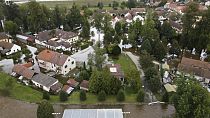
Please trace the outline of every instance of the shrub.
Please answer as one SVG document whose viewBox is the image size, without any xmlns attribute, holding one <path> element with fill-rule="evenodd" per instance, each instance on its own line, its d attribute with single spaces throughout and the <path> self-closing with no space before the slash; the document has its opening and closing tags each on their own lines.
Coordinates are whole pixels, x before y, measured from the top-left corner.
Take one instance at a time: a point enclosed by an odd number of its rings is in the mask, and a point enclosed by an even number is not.
<svg viewBox="0 0 210 118">
<path fill-rule="evenodd" d="M 61 91 L 59 95 L 60 101 L 63 101 L 61 102 L 66 101 L 68 100 L 68 95 L 65 91 Z"/>
<path fill-rule="evenodd" d="M 121 102 L 125 100 L 125 94 L 123 90 L 122 89 L 118 91 L 117 97 L 117 101 Z"/>
<path fill-rule="evenodd" d="M 85 101 L 87 99 L 86 94 L 86 92 L 82 90 L 81 92 L 80 90 L 80 101 Z"/>
<path fill-rule="evenodd" d="M 37 110 L 37 118 L 54 118 L 53 114 L 52 114 L 54 111 L 53 107 L 48 101 L 44 100 L 40 103 L 39 104 Z"/>
<path fill-rule="evenodd" d="M 169 102 L 169 99 L 168 92 L 164 92 L 163 96 L 162 97 L 162 101 L 165 102 Z"/>
<path fill-rule="evenodd" d="M 106 95 L 105 90 L 104 92 L 103 90 L 99 92 L 98 97 L 98 101 L 105 101 L 106 99 Z"/>
<path fill-rule="evenodd" d="M 43 92 L 43 99 L 49 100 L 50 98 L 50 96 L 48 92 Z"/>
<path fill-rule="evenodd" d="M 121 54 L 121 48 L 117 45 L 115 45 L 112 50 L 112 54 L 116 56 L 119 56 L 117 55 Z"/>
<path fill-rule="evenodd" d="M 145 95 L 143 90 L 139 90 L 137 96 L 137 102 L 144 102 L 144 95 Z"/>
</svg>

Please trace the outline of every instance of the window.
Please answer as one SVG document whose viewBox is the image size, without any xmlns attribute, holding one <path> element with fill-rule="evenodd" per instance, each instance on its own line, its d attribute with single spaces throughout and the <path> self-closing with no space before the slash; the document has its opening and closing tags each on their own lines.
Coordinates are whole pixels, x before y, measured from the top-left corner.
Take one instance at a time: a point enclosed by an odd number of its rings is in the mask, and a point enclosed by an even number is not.
<svg viewBox="0 0 210 118">
<path fill-rule="evenodd" d="M 70 59 L 67 60 L 70 61 Z"/>
<path fill-rule="evenodd" d="M 67 65 L 65 65 L 65 68 L 67 68 Z"/>
<path fill-rule="evenodd" d="M 72 61 L 72 64 L 74 64 L 74 61 Z"/>
</svg>

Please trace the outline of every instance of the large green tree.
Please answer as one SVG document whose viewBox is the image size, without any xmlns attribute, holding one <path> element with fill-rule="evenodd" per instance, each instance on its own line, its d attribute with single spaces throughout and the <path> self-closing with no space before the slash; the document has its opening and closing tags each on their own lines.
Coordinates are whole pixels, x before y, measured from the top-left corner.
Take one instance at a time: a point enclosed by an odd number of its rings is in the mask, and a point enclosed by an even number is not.
<svg viewBox="0 0 210 118">
<path fill-rule="evenodd" d="M 188 77 L 180 77 L 182 78 L 177 78 L 177 85 L 178 87 L 173 100 L 176 111 L 177 117 L 184 118 L 190 118 L 188 117 L 195 118 L 209 118 L 210 116 L 210 105 L 209 96 L 207 90 L 200 85 L 194 78 Z"/>
<path fill-rule="evenodd" d="M 89 38 L 90 36 L 90 25 L 87 18 L 85 17 L 83 17 L 83 25 L 82 29 L 81 36 L 85 38 Z"/>
<path fill-rule="evenodd" d="M 40 102 L 37 109 L 37 118 L 54 118 L 53 114 L 52 114 L 54 111 L 53 107 L 48 101 L 44 100 Z"/>
<path fill-rule="evenodd" d="M 10 35 L 15 35 L 17 33 L 18 29 L 18 28 L 17 24 L 12 21 L 5 21 L 4 28 L 7 33 L 8 31 Z"/>
</svg>

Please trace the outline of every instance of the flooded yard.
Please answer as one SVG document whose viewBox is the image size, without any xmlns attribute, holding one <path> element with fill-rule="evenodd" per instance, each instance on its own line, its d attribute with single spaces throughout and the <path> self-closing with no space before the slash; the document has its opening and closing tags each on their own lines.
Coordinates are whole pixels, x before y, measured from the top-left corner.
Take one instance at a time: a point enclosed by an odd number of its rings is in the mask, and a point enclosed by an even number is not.
<svg viewBox="0 0 210 118">
<path fill-rule="evenodd" d="M 60 113 L 62 113 L 54 118 L 62 118 L 62 114 L 64 110 L 65 109 L 98 109 L 117 108 L 122 108 L 124 112 L 130 112 L 130 114 L 125 114 L 127 115 L 123 117 L 126 118 L 163 118 L 167 117 L 168 118 L 172 118 L 174 117 L 175 109 L 172 105 L 162 105 L 158 104 L 150 105 L 150 106 L 146 104 L 144 105 L 136 105 L 132 104 L 120 105 L 65 105 L 55 104 L 54 107 L 55 112 Z M 3 118 L 36 118 L 36 115 L 37 105 L 35 104 L 28 103 L 12 99 L 5 97 L 1 97 L 0 95 L 0 117 Z"/>
</svg>

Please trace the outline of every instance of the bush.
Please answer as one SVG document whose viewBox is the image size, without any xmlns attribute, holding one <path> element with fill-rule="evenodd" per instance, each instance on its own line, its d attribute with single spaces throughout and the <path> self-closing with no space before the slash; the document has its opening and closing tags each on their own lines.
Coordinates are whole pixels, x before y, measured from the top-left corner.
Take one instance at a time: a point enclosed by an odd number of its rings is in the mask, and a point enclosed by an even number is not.
<svg viewBox="0 0 210 118">
<path fill-rule="evenodd" d="M 54 118 L 53 114 L 52 114 L 54 111 L 53 107 L 48 101 L 44 100 L 42 102 L 41 100 L 41 104 L 40 102 L 37 109 L 37 118 Z"/>
<path fill-rule="evenodd" d="M 105 90 L 104 92 L 103 90 L 99 92 L 98 97 L 98 101 L 105 101 L 106 99 L 106 95 Z"/>
<path fill-rule="evenodd" d="M 85 101 L 87 99 L 86 94 L 86 92 L 82 90 L 81 92 L 80 90 L 80 101 Z"/>
<path fill-rule="evenodd" d="M 162 101 L 165 102 L 169 102 L 169 99 L 168 92 L 164 92 L 163 96 L 162 97 Z"/>
<path fill-rule="evenodd" d="M 81 50 L 85 49 L 89 47 L 89 45 L 90 44 L 86 43 L 82 45 L 81 46 Z"/>
<path fill-rule="evenodd" d="M 116 56 L 119 56 L 117 55 L 121 54 L 121 48 L 117 45 L 115 45 L 112 50 L 112 54 Z"/>
<path fill-rule="evenodd" d="M 118 91 L 117 97 L 117 101 L 121 102 L 125 100 L 125 94 L 123 90 L 122 89 Z"/>
<path fill-rule="evenodd" d="M 43 99 L 49 100 L 50 98 L 50 97 L 49 93 L 45 91 L 44 93 L 43 91 Z"/>
<path fill-rule="evenodd" d="M 145 95 L 143 90 L 139 90 L 137 96 L 137 102 L 144 102 L 144 95 Z"/>
<path fill-rule="evenodd" d="M 59 95 L 60 101 L 62 101 L 63 102 L 68 100 L 68 95 L 65 91 L 61 91 Z"/>
</svg>

